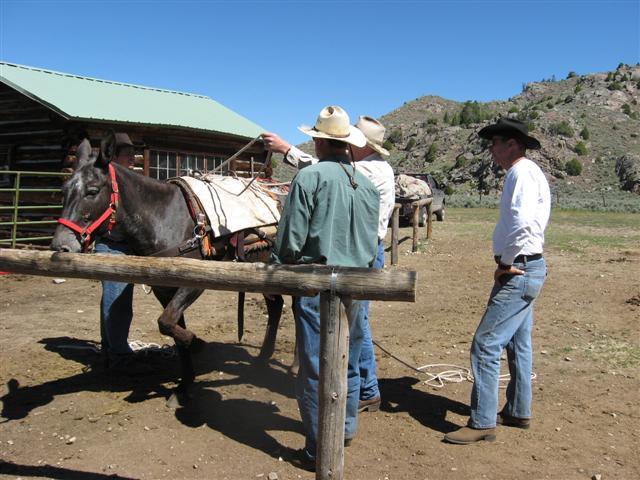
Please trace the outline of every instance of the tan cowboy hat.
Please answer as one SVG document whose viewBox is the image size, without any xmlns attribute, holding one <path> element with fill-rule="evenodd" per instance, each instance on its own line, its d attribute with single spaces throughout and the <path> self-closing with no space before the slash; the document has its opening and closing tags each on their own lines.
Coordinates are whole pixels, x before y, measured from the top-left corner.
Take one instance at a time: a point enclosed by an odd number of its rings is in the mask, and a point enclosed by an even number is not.
<svg viewBox="0 0 640 480">
<path fill-rule="evenodd" d="M 327 106 L 321 110 L 314 127 L 310 127 L 303 125 L 297 127 L 300 131 L 312 137 L 339 140 L 359 147 L 366 146 L 366 137 L 361 131 L 350 124 L 350 120 L 348 115 L 340 106 Z"/>
<path fill-rule="evenodd" d="M 365 135 L 367 141 L 367 145 L 379 153 L 386 156 L 390 155 L 389 151 L 382 146 L 386 129 L 379 121 L 369 116 L 360 116 L 355 126 L 357 128 Z"/>
</svg>

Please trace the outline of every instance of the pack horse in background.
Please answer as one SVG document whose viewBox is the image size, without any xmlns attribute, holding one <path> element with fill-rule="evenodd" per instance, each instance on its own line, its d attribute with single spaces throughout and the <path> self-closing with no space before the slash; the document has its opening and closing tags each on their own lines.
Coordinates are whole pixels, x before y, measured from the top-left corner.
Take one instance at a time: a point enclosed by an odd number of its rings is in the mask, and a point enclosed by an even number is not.
<svg viewBox="0 0 640 480">
<path fill-rule="evenodd" d="M 110 161 L 115 150 L 115 136 L 111 133 L 101 141 L 100 153 L 93 155 L 89 139 L 84 139 L 77 149 L 78 167 L 63 187 L 64 203 L 62 214 L 51 244 L 51 250 L 70 252 L 86 252 L 95 238 L 114 234 L 128 243 L 135 256 L 183 256 L 215 260 L 268 261 L 279 213 L 274 207 L 276 201 L 257 192 L 261 187 L 230 177 L 212 176 L 222 187 L 208 192 L 212 205 L 203 205 L 191 187 L 202 188 L 203 181 L 183 177 L 171 181 L 163 182 L 144 176 Z M 174 338 L 181 366 L 181 379 L 170 403 L 184 403 L 189 397 L 189 389 L 196 378 L 191 355 L 201 349 L 205 343 L 186 327 L 184 312 L 204 291 L 200 289 L 185 287 L 153 287 L 153 293 L 165 309 L 158 320 L 159 332 Z M 258 359 L 269 360 L 275 348 L 275 339 L 284 301 L 280 296 L 265 296 L 268 313 L 268 323 L 264 341 Z M 243 212 L 230 212 L 221 207 L 220 199 L 226 195 L 242 199 L 251 209 L 254 204 L 259 211 L 247 220 Z M 239 339 L 241 336 L 244 293 L 239 296 Z M 257 215 L 259 225 L 272 224 L 266 228 L 249 226 L 256 222 Z M 261 199 L 252 200 L 251 195 Z"/>
</svg>

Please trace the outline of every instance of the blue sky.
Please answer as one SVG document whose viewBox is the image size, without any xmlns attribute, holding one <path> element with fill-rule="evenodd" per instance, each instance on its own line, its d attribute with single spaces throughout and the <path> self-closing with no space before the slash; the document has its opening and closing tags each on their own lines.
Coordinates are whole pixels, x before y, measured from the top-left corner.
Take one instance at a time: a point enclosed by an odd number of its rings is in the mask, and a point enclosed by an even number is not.
<svg viewBox="0 0 640 480">
<path fill-rule="evenodd" d="M 343 106 L 354 120 L 361 114 L 380 116 L 422 95 L 437 95 L 458 101 L 505 99 L 520 93 L 523 83 L 550 77 L 565 78 L 569 70 L 581 74 L 615 69 L 619 62 L 634 64 L 640 61 L 640 0 L 494 1 L 408 1 L 280 1 L 46 0 L 0 0 L 0 60 L 99 78 L 207 95 L 264 127 L 296 143 L 307 140 L 296 128 L 301 123 L 313 124 L 320 108 L 331 103 Z"/>
</svg>

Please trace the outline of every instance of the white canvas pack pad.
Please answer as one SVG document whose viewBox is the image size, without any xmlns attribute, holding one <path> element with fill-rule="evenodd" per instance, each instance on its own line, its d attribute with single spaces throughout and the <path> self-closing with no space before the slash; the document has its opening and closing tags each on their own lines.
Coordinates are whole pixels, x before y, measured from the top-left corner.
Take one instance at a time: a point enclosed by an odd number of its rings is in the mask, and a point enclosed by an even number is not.
<svg viewBox="0 0 640 480">
<path fill-rule="evenodd" d="M 404 174 L 397 175 L 395 181 L 396 197 L 408 199 L 418 199 L 427 197 L 432 195 L 432 191 L 427 182 Z"/>
<path fill-rule="evenodd" d="M 201 204 L 208 218 L 214 238 L 234 233 L 245 229 L 262 227 L 277 224 L 280 218 L 279 202 L 270 195 L 267 189 L 256 180 L 247 188 L 251 180 L 241 178 L 211 174 L 206 174 L 199 178 L 185 176 L 180 177 L 190 188 Z"/>
</svg>

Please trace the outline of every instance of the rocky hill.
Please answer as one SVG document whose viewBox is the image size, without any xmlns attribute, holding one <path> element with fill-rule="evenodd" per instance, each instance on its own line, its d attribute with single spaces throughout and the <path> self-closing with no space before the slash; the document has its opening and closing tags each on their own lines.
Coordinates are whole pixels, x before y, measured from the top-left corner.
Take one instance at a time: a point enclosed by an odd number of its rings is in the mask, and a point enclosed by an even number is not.
<svg viewBox="0 0 640 480">
<path fill-rule="evenodd" d="M 581 75 L 570 72 L 564 80 L 549 79 L 523 85 L 522 93 L 504 101 L 480 102 L 470 101 L 463 103 L 432 96 L 418 98 L 385 115 L 380 119 L 388 129 L 386 145 L 391 152 L 390 162 L 398 173 L 428 171 L 446 185 L 448 193 L 481 192 L 487 194 L 497 190 L 502 173 L 492 167 L 490 155 L 476 134 L 478 130 L 501 116 L 510 116 L 528 122 L 533 133 L 542 143 L 542 150 L 531 152 L 530 157 L 539 163 L 548 176 L 554 191 L 568 195 L 607 191 L 630 190 L 640 194 L 640 65 L 632 66 L 621 64 L 611 72 Z M 304 144 L 303 149 L 308 150 L 312 144 Z"/>
</svg>

